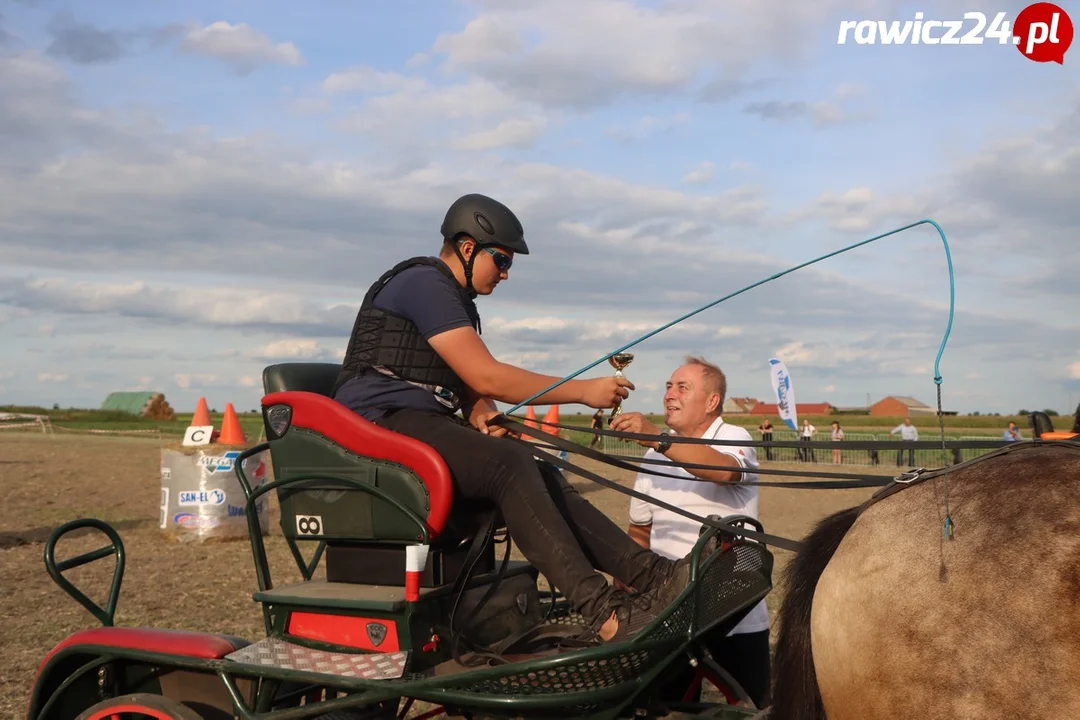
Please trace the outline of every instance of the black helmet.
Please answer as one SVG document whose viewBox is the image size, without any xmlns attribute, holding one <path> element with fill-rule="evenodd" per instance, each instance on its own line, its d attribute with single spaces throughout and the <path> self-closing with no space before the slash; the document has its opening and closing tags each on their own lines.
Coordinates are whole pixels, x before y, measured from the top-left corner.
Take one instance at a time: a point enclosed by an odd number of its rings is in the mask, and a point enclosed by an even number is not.
<svg viewBox="0 0 1080 720">
<path fill-rule="evenodd" d="M 480 194 L 469 194 L 461 197 L 450 206 L 445 217 L 441 230 L 444 240 L 453 242 L 459 235 L 466 234 L 475 239 L 478 244 L 500 246 L 517 254 L 528 255 L 529 251 L 524 239 L 523 227 L 518 219 L 506 206 L 491 198 Z"/>
</svg>

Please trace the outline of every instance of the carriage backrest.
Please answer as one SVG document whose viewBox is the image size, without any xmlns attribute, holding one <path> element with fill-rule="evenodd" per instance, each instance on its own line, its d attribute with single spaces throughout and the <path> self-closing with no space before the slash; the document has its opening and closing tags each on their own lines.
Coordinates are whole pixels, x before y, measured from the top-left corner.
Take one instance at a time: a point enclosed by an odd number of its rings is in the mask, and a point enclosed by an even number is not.
<svg viewBox="0 0 1080 720">
<path fill-rule="evenodd" d="M 293 391 L 311 392 L 330 397 L 342 366 L 337 363 L 282 363 L 266 367 L 263 372 L 264 393 L 269 394 L 274 392 Z"/>
<path fill-rule="evenodd" d="M 1029 415 L 1033 433 L 1037 439 L 1044 434 L 1054 431 L 1053 423 L 1048 414 L 1042 411 L 1034 411 Z"/>
</svg>

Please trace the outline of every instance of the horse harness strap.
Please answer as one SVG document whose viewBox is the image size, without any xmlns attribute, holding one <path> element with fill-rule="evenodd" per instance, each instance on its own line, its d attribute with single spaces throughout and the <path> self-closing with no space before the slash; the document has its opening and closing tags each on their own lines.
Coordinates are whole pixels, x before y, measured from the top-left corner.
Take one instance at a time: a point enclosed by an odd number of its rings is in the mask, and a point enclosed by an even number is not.
<svg viewBox="0 0 1080 720">
<path fill-rule="evenodd" d="M 857 515 L 861 515 L 865 510 L 880 501 L 908 487 L 939 477 L 946 477 L 955 471 L 972 466 L 993 458 L 1016 452 L 1021 449 L 1046 446 L 1056 446 L 1080 452 L 1080 442 L 1071 441 L 1052 441 L 1034 440 L 1026 442 L 1016 442 L 958 464 L 932 470 L 921 468 L 901 474 L 896 480 L 875 493 L 859 507 Z"/>
</svg>

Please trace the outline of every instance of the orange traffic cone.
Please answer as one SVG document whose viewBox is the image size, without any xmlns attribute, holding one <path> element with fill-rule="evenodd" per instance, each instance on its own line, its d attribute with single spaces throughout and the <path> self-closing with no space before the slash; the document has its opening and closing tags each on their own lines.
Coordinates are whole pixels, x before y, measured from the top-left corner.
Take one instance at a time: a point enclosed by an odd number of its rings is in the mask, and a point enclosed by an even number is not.
<svg viewBox="0 0 1080 720">
<path fill-rule="evenodd" d="M 223 419 L 222 426 L 218 441 L 221 445 L 245 445 L 247 442 L 241 426 L 239 422 L 232 403 L 227 403 Z"/>
<path fill-rule="evenodd" d="M 543 421 L 545 424 L 543 428 L 544 431 L 550 434 L 558 436 L 559 434 L 559 429 L 546 424 L 548 423 L 559 423 L 559 405 L 552 405 L 545 415 Z"/>
<path fill-rule="evenodd" d="M 211 420 L 207 404 L 205 397 L 200 397 L 194 414 L 190 426 L 201 427 L 212 426 L 213 424 Z"/>
<path fill-rule="evenodd" d="M 533 406 L 529 406 L 527 410 L 526 415 L 525 425 L 532 428 L 539 428 L 539 425 L 536 420 L 536 415 L 535 410 Z"/>
</svg>

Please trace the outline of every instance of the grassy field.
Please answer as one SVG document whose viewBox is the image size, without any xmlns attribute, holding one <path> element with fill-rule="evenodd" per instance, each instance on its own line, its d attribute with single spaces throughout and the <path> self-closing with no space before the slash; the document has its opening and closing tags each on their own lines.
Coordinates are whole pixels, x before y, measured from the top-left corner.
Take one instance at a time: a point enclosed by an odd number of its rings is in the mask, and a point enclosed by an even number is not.
<svg viewBox="0 0 1080 720">
<path fill-rule="evenodd" d="M 173 421 L 148 420 L 122 412 L 91 409 L 66 409 L 54 410 L 37 407 L 9 407 L 0 407 L 0 412 L 28 413 L 47 416 L 53 427 L 71 431 L 101 430 L 118 432 L 129 431 L 158 431 L 162 437 L 181 437 L 191 421 L 192 414 L 178 414 Z M 967 415 L 944 417 L 945 434 L 950 437 L 981 436 L 1000 438 L 1009 421 L 1016 422 L 1027 438 L 1031 433 L 1027 416 L 1001 416 Z M 831 422 L 837 420 L 847 433 L 885 434 L 903 421 L 903 417 L 877 417 L 844 414 L 828 416 L 807 416 L 818 431 L 817 439 L 827 439 Z M 261 414 L 244 412 L 238 414 L 239 421 L 249 441 L 258 438 L 262 430 Z M 766 416 L 727 415 L 725 421 L 745 427 L 757 438 L 756 429 Z M 913 423 L 924 433 L 939 433 L 938 417 L 934 416 L 917 416 L 912 418 Z M 592 414 L 576 411 L 561 414 L 561 423 L 588 427 Z M 779 435 L 786 429 L 779 417 L 769 417 Z M 1055 427 L 1071 428 L 1071 418 L 1056 418 Z M 215 428 L 220 428 L 223 417 L 221 413 L 210 413 Z M 570 432 L 570 439 L 587 442 L 588 435 Z M 653 422 L 659 425 L 663 424 L 663 415 L 649 415 Z M 546 407 L 538 407 L 537 415 L 542 418 Z"/>
</svg>

